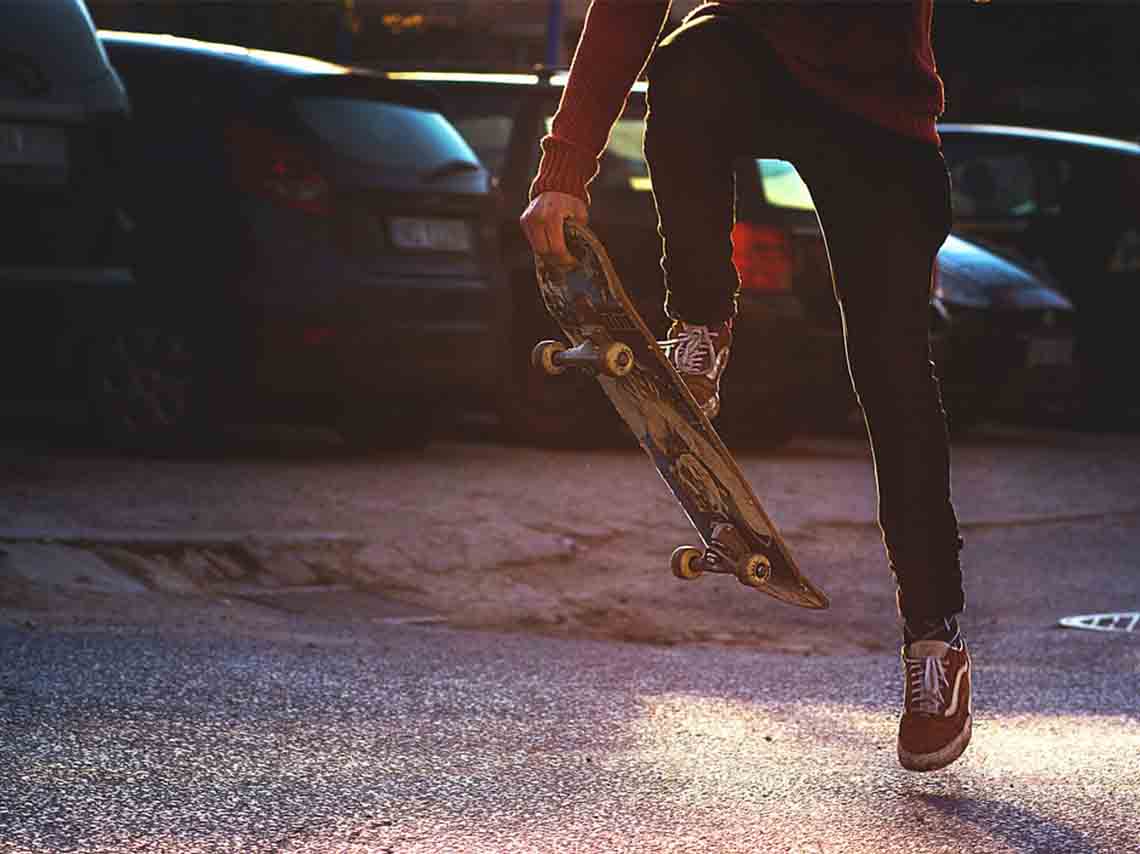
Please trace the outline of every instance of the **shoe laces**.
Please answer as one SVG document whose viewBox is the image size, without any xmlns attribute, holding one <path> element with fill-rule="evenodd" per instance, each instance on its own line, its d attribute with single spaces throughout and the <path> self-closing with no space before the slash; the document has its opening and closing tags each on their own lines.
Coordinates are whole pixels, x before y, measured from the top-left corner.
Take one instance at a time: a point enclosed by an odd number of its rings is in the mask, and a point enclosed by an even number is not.
<svg viewBox="0 0 1140 854">
<path fill-rule="evenodd" d="M 943 687 L 948 687 L 949 683 L 945 667 L 941 658 L 936 656 L 925 656 L 918 658 L 905 658 L 911 710 L 919 713 L 933 715 L 943 714 L 945 701 L 943 694 Z"/>
<path fill-rule="evenodd" d="M 658 342 L 665 350 L 670 360 L 679 373 L 688 374 L 699 374 L 708 371 L 716 361 L 716 350 L 712 335 L 707 325 L 685 325 L 680 334 L 673 338 Z"/>
</svg>

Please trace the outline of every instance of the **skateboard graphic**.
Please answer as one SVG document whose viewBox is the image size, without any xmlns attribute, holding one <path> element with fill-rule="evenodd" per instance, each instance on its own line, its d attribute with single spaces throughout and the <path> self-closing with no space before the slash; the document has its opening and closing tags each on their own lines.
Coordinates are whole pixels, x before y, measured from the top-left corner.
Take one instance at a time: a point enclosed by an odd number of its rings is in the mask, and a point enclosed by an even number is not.
<svg viewBox="0 0 1140 854">
<path fill-rule="evenodd" d="M 682 546 L 673 551 L 670 563 L 674 576 L 692 580 L 705 572 L 733 574 L 742 583 L 790 604 L 813 609 L 828 608 L 828 597 L 801 574 L 787 547 L 728 450 L 665 355 L 624 290 L 603 245 L 587 227 L 568 221 L 565 228 L 568 249 L 578 262 L 572 270 L 554 270 L 536 259 L 537 282 L 545 305 L 571 343 L 544 340 L 535 346 L 531 361 L 548 374 L 556 376 L 572 366 L 593 374 L 660 474 L 701 538 L 704 547 Z"/>
</svg>

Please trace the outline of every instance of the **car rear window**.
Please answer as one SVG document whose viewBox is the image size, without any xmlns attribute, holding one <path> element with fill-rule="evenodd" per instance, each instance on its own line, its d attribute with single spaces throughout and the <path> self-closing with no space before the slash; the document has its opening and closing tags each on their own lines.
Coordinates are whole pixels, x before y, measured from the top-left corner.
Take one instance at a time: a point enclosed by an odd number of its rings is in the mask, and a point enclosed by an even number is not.
<svg viewBox="0 0 1140 854">
<path fill-rule="evenodd" d="M 6 82 L 20 82 L 18 92 L 7 93 L 26 96 L 29 83 L 36 92 L 40 85 L 65 87 L 83 84 L 107 74 L 108 62 L 84 3 L 79 0 L 52 2 L 3 3 L 0 31 L 0 77 Z"/>
<path fill-rule="evenodd" d="M 953 163 L 950 167 L 953 188 L 952 199 L 955 214 L 961 216 L 1016 218 L 1056 212 L 1058 187 L 1065 176 L 1060 174 L 1061 163 L 1044 163 L 1024 152 L 1004 151 L 991 151 L 970 156 Z M 1063 167 L 1066 174 L 1071 170 L 1067 162 Z"/>
<path fill-rule="evenodd" d="M 758 159 L 756 162 L 759 179 L 767 203 L 772 207 L 797 210 L 811 211 L 815 209 L 808 187 L 792 164 L 787 161 L 775 159 Z"/>
<path fill-rule="evenodd" d="M 494 174 L 501 174 L 505 165 L 506 158 L 514 123 L 513 117 L 505 115 L 452 116 L 452 123 L 474 150 L 486 167 Z"/>
<path fill-rule="evenodd" d="M 328 145 L 338 152 L 357 161 L 398 169 L 429 171 L 456 161 L 478 163 L 478 158 L 466 141 L 440 113 L 421 108 L 368 99 L 332 96 L 303 96 L 294 99 L 294 106 L 302 121 Z"/>
<path fill-rule="evenodd" d="M 628 189 L 638 192 L 647 192 L 651 190 L 651 184 L 648 167 L 643 155 L 644 120 L 639 118 L 621 118 L 614 126 L 609 139 L 606 151 L 607 155 L 598 178 L 599 187 Z"/>
<path fill-rule="evenodd" d="M 643 154 L 644 118 L 627 116 L 618 120 L 613 127 L 600 166 L 600 170 L 592 185 L 592 190 L 650 192 L 652 188 L 648 167 Z M 550 134 L 553 124 L 553 116 L 547 115 L 545 122 L 546 132 Z"/>
</svg>

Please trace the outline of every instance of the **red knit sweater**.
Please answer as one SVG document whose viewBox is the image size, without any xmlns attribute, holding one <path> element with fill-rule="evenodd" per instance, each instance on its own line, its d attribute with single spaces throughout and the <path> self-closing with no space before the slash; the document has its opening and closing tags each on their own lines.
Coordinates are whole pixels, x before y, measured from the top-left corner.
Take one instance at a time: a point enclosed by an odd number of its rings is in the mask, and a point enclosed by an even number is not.
<svg viewBox="0 0 1140 854">
<path fill-rule="evenodd" d="M 943 111 L 944 95 L 931 44 L 933 0 L 859 0 L 780 2 L 773 0 L 721 0 L 737 14 L 745 16 L 802 84 L 844 109 L 888 129 L 935 144 L 939 143 L 934 121 Z M 589 200 L 586 186 L 597 173 L 599 158 L 634 82 L 646 64 L 668 15 L 671 0 L 592 0 L 551 134 L 542 141 L 543 156 L 530 195 L 553 189 Z"/>
</svg>

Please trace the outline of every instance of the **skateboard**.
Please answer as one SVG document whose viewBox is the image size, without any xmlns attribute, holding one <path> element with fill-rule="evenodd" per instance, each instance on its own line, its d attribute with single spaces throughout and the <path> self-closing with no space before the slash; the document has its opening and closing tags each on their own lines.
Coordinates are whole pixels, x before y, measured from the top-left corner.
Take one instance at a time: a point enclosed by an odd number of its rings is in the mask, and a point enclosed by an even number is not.
<svg viewBox="0 0 1140 854">
<path fill-rule="evenodd" d="M 706 573 L 734 574 L 740 582 L 790 604 L 813 609 L 828 608 L 828 597 L 802 574 L 787 547 L 736 462 L 628 298 L 602 244 L 588 228 L 569 220 L 565 226 L 567 246 L 578 263 L 570 270 L 557 270 L 535 259 L 540 296 L 570 342 L 542 341 L 531 352 L 534 366 L 552 376 L 574 368 L 594 375 L 686 514 L 702 541 L 702 547 L 679 546 L 669 560 L 674 576 L 692 580 Z"/>
</svg>

